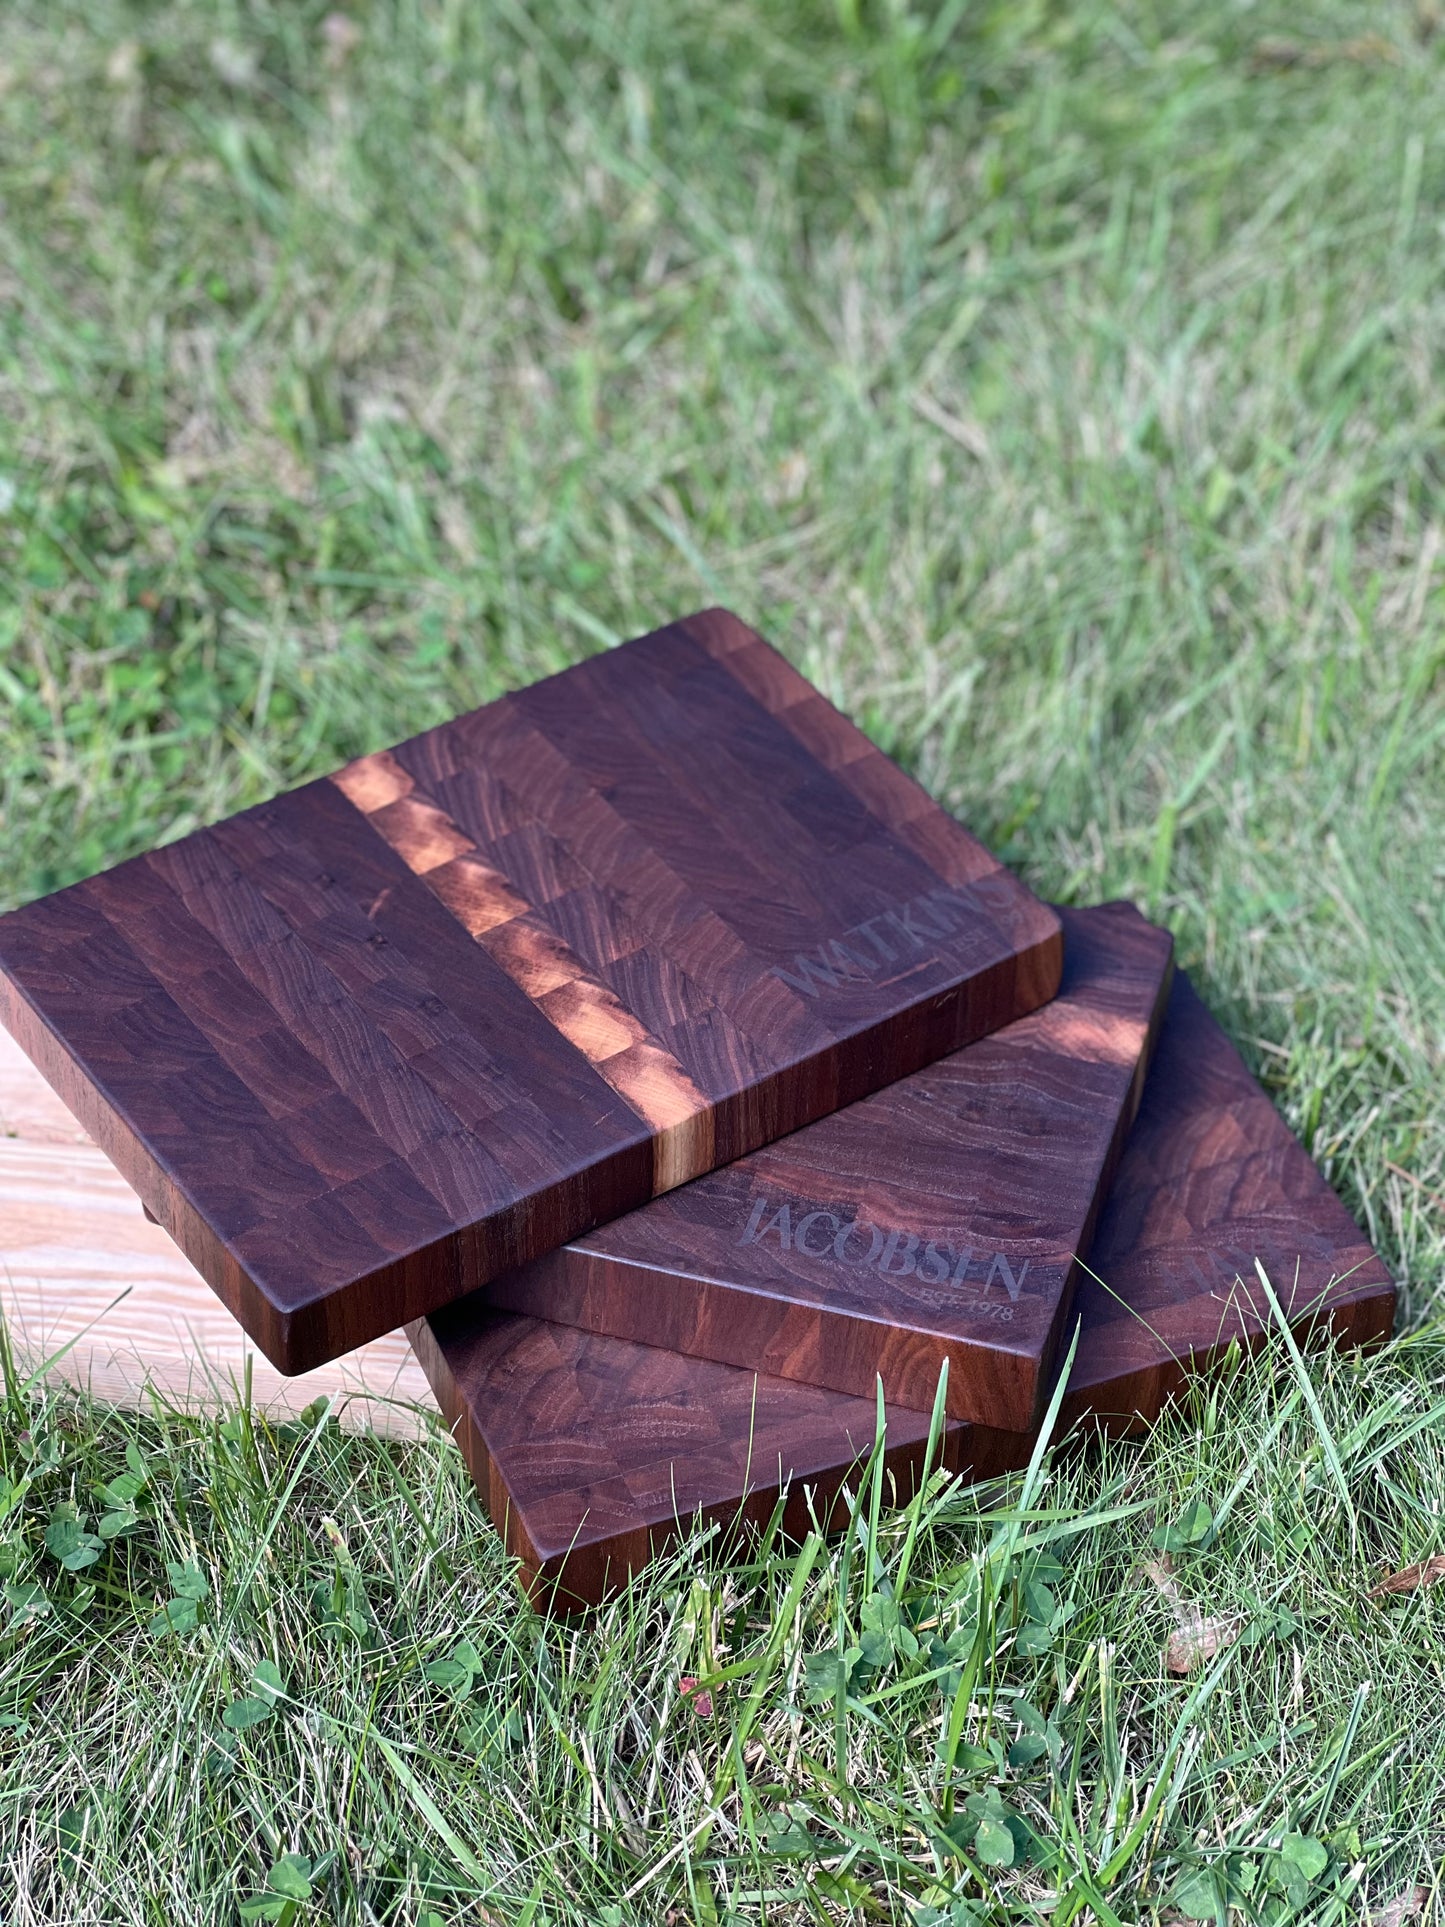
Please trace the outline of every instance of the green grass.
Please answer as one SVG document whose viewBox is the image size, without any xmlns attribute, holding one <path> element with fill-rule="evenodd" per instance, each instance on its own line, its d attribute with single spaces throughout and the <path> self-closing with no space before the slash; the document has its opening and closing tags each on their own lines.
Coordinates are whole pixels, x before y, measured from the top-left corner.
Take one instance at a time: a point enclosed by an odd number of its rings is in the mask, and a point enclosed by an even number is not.
<svg viewBox="0 0 1445 1927">
<path fill-rule="evenodd" d="M 358 3 L 349 47 L 301 0 L 10 0 L 0 41 L 0 894 L 19 902 L 710 599 L 747 614 L 1038 888 L 1067 901 L 1128 893 L 1176 930 L 1181 958 L 1402 1280 L 1403 1341 L 1378 1361 L 1310 1360 L 1318 1417 L 1281 1353 L 1169 1419 L 1145 1445 L 1061 1455 L 1037 1493 L 947 1491 L 824 1549 L 687 1547 L 590 1629 L 545 1627 L 521 1609 L 450 1444 L 398 1448 L 322 1429 L 127 1417 L 11 1380 L 0 1428 L 6 1609 L 0 1660 L 0 1919 L 225 1922 L 288 1853 L 297 1922 L 1165 1920 L 1176 1903 L 1240 1920 L 1355 1921 L 1436 1872 L 1445 1830 L 1440 1604 L 1364 1597 L 1384 1567 L 1445 1551 L 1445 1347 L 1432 1329 L 1445 1285 L 1445 44 L 1429 0 L 1136 4 L 431 0 Z M 1156 1534 L 1182 1519 L 1200 1534 L 1175 1554 L 1182 1597 L 1247 1629 L 1210 1672 L 1167 1675 L 1171 1603 L 1137 1572 Z M 679 1702 L 679 1679 L 719 1675 L 711 1717 Z"/>
</svg>

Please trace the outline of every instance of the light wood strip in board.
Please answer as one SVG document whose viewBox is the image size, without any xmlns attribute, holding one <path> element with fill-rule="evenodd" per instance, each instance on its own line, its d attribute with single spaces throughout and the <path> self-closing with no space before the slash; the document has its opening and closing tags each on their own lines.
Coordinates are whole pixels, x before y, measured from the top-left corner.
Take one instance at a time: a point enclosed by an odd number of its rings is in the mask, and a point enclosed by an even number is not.
<svg viewBox="0 0 1445 1927">
<path fill-rule="evenodd" d="M 541 921 L 510 881 L 486 863 L 476 846 L 444 810 L 427 796 L 388 751 L 355 760 L 330 778 L 405 863 L 423 881 L 566 1038 L 654 1131 L 654 1191 L 661 1194 L 710 1169 L 714 1160 L 711 1104 L 671 1053 L 628 1012 L 614 992 Z"/>
</svg>

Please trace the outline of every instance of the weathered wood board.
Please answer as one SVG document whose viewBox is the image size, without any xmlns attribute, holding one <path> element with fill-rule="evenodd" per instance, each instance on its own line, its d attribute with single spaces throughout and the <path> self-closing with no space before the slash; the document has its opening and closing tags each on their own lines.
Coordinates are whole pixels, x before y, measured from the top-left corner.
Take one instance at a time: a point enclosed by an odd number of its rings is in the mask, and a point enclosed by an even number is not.
<svg viewBox="0 0 1445 1927">
<path fill-rule="evenodd" d="M 310 1374 L 285 1378 L 261 1355 L 166 1234 L 145 1219 L 138 1198 L 107 1157 L 94 1145 L 13 1041 L 0 1031 L 0 1307 L 19 1363 L 28 1373 L 54 1358 L 48 1377 L 132 1409 L 146 1407 L 152 1395 L 189 1412 L 217 1410 L 236 1403 L 250 1370 L 253 1404 L 276 1419 L 292 1416 L 321 1396 L 334 1396 L 341 1424 L 413 1437 L 424 1430 L 432 1399 L 424 1376 L 402 1334 L 394 1333 Z"/>
<path fill-rule="evenodd" d="M 1172 976 L 1172 938 L 1125 903 L 1063 913 L 1066 967 L 1054 1001 L 963 1050 L 496 1280 L 485 1294 L 490 1305 L 870 1399 L 880 1377 L 889 1403 L 927 1409 L 946 1358 L 950 1416 L 1007 1430 L 1032 1430 L 1047 1394 L 1060 1336 L 1103 1199 L 1138 1105 Z"/>
<path fill-rule="evenodd" d="M 314 1367 L 484 1284 L 504 1270 L 930 1062 L 1048 1000 L 1062 967 L 1059 921 L 744 624 L 716 609 L 641 638 L 261 806 L 0 918 L 0 1017 L 269 1358 L 287 1373 Z"/>
<path fill-rule="evenodd" d="M 475 1304 L 459 1305 L 413 1328 L 413 1341 L 490 1510 L 535 1597 L 565 1608 L 598 1601 L 693 1517 L 723 1520 L 766 1513 L 786 1486 L 792 1523 L 806 1521 L 809 1486 L 823 1511 L 874 1437 L 874 1402 Z M 1387 1271 L 1183 977 L 1176 977 L 1156 1057 L 1089 1259 L 1101 1282 L 1084 1280 L 1076 1299 L 1081 1341 L 1060 1422 L 1129 1431 L 1151 1422 L 1191 1369 L 1207 1370 L 1233 1339 L 1261 1343 L 1271 1317 L 1252 1265 L 1261 1256 L 1292 1326 L 1326 1325 L 1340 1343 L 1365 1344 L 1389 1335 L 1395 1294 Z M 1029 1437 L 951 1422 L 943 1446 L 947 1465 L 981 1478 L 1026 1462 Z M 905 1490 L 926 1442 L 927 1417 L 895 1403 L 887 1415 L 890 1463 Z"/>
</svg>

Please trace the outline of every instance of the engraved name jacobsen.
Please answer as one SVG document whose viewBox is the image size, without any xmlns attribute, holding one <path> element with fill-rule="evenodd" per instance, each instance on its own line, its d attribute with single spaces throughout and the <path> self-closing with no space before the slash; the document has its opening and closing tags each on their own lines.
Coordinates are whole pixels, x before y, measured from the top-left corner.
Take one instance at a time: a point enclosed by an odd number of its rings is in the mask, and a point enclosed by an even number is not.
<svg viewBox="0 0 1445 1927">
<path fill-rule="evenodd" d="M 878 1226 L 841 1213 L 789 1201 L 776 1204 L 762 1196 L 755 1201 L 738 1242 L 740 1246 L 762 1245 L 774 1237 L 780 1250 L 793 1251 L 820 1262 L 874 1270 L 885 1277 L 914 1277 L 923 1284 L 970 1287 L 983 1295 L 975 1310 L 1003 1322 L 1011 1322 L 1030 1266 L 1026 1259 L 1016 1272 L 1005 1253 L 988 1254 L 900 1229 L 885 1231 Z M 987 1295 L 997 1281 L 1008 1302 L 987 1302 Z"/>
<path fill-rule="evenodd" d="M 797 954 L 792 969 L 773 965 L 774 974 L 789 987 L 809 997 L 850 982 L 870 981 L 927 952 L 944 938 L 956 936 L 976 926 L 981 906 L 987 908 L 992 879 L 984 877 L 964 891 L 941 887 L 845 930 L 840 937 L 821 943 L 816 951 Z"/>
</svg>

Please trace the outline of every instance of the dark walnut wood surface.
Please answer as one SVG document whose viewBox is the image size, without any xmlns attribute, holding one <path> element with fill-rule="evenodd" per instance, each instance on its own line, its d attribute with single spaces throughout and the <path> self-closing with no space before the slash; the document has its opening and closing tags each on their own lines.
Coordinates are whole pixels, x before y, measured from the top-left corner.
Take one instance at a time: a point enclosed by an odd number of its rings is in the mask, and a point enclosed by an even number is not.
<svg viewBox="0 0 1445 1927">
<path fill-rule="evenodd" d="M 788 1531 L 802 1533 L 813 1519 L 832 1524 L 839 1495 L 875 1442 L 876 1402 L 763 1376 L 663 1349 L 473 1305 L 452 1307 L 408 1327 L 408 1335 L 507 1549 L 520 1561 L 522 1582 L 537 1604 L 568 1609 L 600 1602 L 690 1521 L 756 1525 L 768 1518 L 782 1494 Z M 900 1408 L 888 1414 L 886 1448 L 893 1493 L 909 1491 L 925 1453 L 930 1416 Z M 943 1446 L 947 1464 L 957 1470 L 972 1428 L 950 1422 Z"/>
<path fill-rule="evenodd" d="M 1206 1369 L 1236 1339 L 1251 1346 L 1267 1334 L 1274 1317 L 1254 1267 L 1258 1258 L 1292 1327 L 1325 1324 L 1341 1342 L 1361 1346 L 1390 1335 L 1396 1290 L 1387 1269 L 1184 976 L 1179 976 L 1137 1121 L 1100 1223 L 1074 1305 L 1083 1322 L 1083 1339 L 1060 1417 L 1064 1427 L 1089 1414 L 1111 1431 L 1137 1429 L 1153 1420 L 1190 1371 Z"/>
<path fill-rule="evenodd" d="M 880 1376 L 887 1399 L 927 1408 L 946 1357 L 950 1416 L 1015 1431 L 1035 1425 L 1093 1225 L 1136 1109 L 1171 978 L 1172 939 L 1124 903 L 1064 913 L 1065 963 L 1061 991 L 1051 1004 L 944 1060 L 495 1281 L 487 1296 L 493 1305 L 871 1399 Z"/>
<path fill-rule="evenodd" d="M 784 1488 L 789 1524 L 807 1526 L 810 1487 L 821 1519 L 874 1439 L 875 1402 L 494 1309 L 473 1300 L 412 1328 L 410 1336 L 485 1500 L 534 1597 L 565 1608 L 602 1599 L 695 1516 L 726 1522 L 767 1516 Z M 1089 1261 L 1112 1288 L 1085 1279 L 1075 1298 L 1081 1336 L 1060 1428 L 1086 1421 L 1117 1431 L 1151 1423 L 1190 1369 L 1208 1368 L 1232 1339 L 1260 1343 L 1271 1318 L 1252 1266 L 1260 1254 L 1296 1330 L 1317 1324 L 1344 1343 L 1365 1344 L 1389 1334 L 1395 1300 L 1390 1276 L 1183 977 L 1176 977 L 1153 1068 Z M 950 1421 L 942 1447 L 945 1464 L 966 1476 L 985 1478 L 1026 1462 L 1030 1437 Z M 928 1418 L 895 1402 L 888 1407 L 887 1454 L 900 1492 L 909 1490 L 923 1456 Z"/>
<path fill-rule="evenodd" d="M 315 1366 L 646 1200 L 978 1037 L 1052 996 L 1062 962 L 1058 921 L 741 621 L 714 609 L 630 643 L 262 806 L 0 918 L 0 1016 L 270 1359 L 291 1373 Z"/>
</svg>

